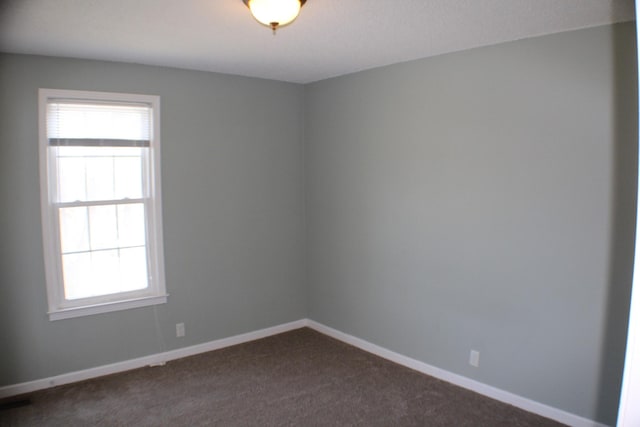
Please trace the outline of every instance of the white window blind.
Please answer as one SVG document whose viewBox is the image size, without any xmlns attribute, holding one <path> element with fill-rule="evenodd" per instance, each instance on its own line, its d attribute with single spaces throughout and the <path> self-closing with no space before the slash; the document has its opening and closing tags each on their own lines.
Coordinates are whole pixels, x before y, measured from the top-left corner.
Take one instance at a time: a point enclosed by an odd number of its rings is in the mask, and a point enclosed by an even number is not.
<svg viewBox="0 0 640 427">
<path fill-rule="evenodd" d="M 78 146 L 148 146 L 151 134 L 151 110 L 148 105 L 134 104 L 121 104 L 80 102 L 72 102 L 61 100 L 50 100 L 47 106 L 47 134 L 50 145 L 59 146 L 63 145 Z"/>
</svg>

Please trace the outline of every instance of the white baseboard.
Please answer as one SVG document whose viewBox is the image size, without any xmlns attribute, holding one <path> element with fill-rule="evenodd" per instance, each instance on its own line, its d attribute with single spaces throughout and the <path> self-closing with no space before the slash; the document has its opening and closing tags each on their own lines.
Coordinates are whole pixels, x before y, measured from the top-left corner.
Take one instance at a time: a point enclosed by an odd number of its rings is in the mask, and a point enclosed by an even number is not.
<svg viewBox="0 0 640 427">
<path fill-rule="evenodd" d="M 407 367 L 491 398 L 574 427 L 608 427 L 605 425 L 576 415 L 523 397 L 450 372 L 397 353 L 364 340 L 342 332 L 312 320 L 307 320 L 307 326 L 321 333 L 386 359 Z"/>
<path fill-rule="evenodd" d="M 227 347 L 308 326 L 308 322 L 305 318 L 296 321 L 259 330 L 192 346 L 177 349 L 138 358 L 64 374 L 42 379 L 0 387 L 0 398 L 10 397 L 60 385 L 76 382 L 148 366 L 159 366 L 169 361 Z"/>
<path fill-rule="evenodd" d="M 166 362 L 251 341 L 304 327 L 309 327 L 319 332 L 376 355 L 412 369 L 511 405 L 574 427 L 608 427 L 596 422 L 482 383 L 405 356 L 309 319 L 301 319 L 296 321 L 205 343 L 120 362 L 33 381 L 0 387 L 0 398 L 24 394 L 51 387 L 80 381 L 148 366 L 162 365 Z"/>
</svg>

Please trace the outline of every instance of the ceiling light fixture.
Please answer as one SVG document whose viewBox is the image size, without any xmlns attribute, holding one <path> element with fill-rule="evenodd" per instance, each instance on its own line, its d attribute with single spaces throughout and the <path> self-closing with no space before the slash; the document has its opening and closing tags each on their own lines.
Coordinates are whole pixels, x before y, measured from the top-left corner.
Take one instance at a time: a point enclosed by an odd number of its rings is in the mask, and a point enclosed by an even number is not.
<svg viewBox="0 0 640 427">
<path fill-rule="evenodd" d="M 300 11 L 301 7 L 305 4 L 306 0 L 243 0 L 250 10 L 255 19 L 262 24 L 270 27 L 275 35 L 276 29 L 289 24 L 296 19 Z"/>
</svg>

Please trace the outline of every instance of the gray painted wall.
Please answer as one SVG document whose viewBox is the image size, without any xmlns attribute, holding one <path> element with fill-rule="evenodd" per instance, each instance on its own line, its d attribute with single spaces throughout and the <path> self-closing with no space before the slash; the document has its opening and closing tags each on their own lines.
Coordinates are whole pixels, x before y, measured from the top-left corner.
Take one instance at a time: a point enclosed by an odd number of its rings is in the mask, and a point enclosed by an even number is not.
<svg viewBox="0 0 640 427">
<path fill-rule="evenodd" d="M 536 38 L 390 66 L 315 83 L 306 87 L 307 194 L 310 319 L 438 367 L 588 418 L 614 423 L 621 375 L 632 266 L 635 202 L 637 124 L 635 27 L 632 22 Z M 480 368 L 472 368 L 468 363 L 470 349 L 480 350 Z"/>
<path fill-rule="evenodd" d="M 307 312 L 304 282 L 303 86 L 262 80 L 165 68 L 102 62 L 9 55 L 0 57 L 0 211 L 0 385 L 12 384 L 120 361 L 208 341 L 304 318 Z M 166 273 L 169 302 L 165 305 L 53 322 L 48 322 L 39 209 L 37 88 L 52 88 L 142 93 L 161 95 L 162 178 Z M 187 337 L 175 339 L 175 323 L 185 322 Z"/>
</svg>

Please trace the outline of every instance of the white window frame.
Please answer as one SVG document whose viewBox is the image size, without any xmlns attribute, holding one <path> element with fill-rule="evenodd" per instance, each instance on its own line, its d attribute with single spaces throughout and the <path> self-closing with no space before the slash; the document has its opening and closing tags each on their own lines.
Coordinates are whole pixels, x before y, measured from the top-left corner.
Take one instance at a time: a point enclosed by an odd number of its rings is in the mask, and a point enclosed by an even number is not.
<svg viewBox="0 0 640 427">
<path fill-rule="evenodd" d="M 48 300 L 48 315 L 50 321 L 166 303 L 168 297 L 165 286 L 161 205 L 160 138 L 160 96 L 119 93 L 49 89 L 39 89 L 39 160 L 41 195 L 41 208 L 46 284 Z M 148 104 L 152 110 L 152 126 L 147 165 L 148 181 L 142 197 L 145 209 L 148 285 L 146 289 L 72 300 L 65 299 L 62 266 L 58 206 L 54 199 L 57 173 L 51 163 L 47 127 L 47 103 L 53 99 L 79 101 Z"/>
</svg>

